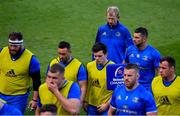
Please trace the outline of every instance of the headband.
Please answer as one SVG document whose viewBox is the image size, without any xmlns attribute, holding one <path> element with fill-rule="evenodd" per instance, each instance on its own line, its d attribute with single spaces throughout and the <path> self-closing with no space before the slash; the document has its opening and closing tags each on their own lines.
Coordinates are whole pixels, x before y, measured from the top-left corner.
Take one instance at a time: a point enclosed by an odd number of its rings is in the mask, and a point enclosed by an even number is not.
<svg viewBox="0 0 180 116">
<path fill-rule="evenodd" d="M 23 40 L 16 40 L 18 39 L 14 40 L 9 39 L 9 44 L 12 45 L 22 45 L 23 44 Z"/>
</svg>

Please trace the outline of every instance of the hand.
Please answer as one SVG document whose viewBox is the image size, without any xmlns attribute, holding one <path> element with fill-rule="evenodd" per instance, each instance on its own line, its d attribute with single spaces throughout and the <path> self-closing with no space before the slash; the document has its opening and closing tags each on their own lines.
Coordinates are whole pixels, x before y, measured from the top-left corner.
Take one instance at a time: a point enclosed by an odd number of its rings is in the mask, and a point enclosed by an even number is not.
<svg viewBox="0 0 180 116">
<path fill-rule="evenodd" d="M 103 112 L 107 110 L 109 106 L 109 103 L 104 103 L 102 104 L 98 106 L 97 105 L 98 111 L 99 112 Z"/>
<path fill-rule="evenodd" d="M 58 87 L 56 83 L 48 81 L 46 81 L 48 89 L 53 93 L 56 93 L 54 92 L 58 90 Z"/>
<path fill-rule="evenodd" d="M 87 112 L 88 102 L 84 101 L 82 104 L 84 111 Z"/>
<path fill-rule="evenodd" d="M 35 110 L 37 107 L 37 101 L 33 100 L 32 99 L 29 103 L 28 107 L 30 110 L 31 111 Z"/>
</svg>

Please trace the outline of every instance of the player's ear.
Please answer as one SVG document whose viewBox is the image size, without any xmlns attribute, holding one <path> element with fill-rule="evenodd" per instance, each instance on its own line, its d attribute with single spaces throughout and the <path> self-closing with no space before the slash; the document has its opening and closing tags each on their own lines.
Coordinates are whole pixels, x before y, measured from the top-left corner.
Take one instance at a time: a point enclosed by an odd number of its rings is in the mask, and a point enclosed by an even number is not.
<svg viewBox="0 0 180 116">
<path fill-rule="evenodd" d="M 72 53 L 71 49 L 68 49 L 68 52 L 71 53 Z"/>
<path fill-rule="evenodd" d="M 140 76 L 138 72 L 137 74 L 137 78 L 138 80 Z"/>
</svg>

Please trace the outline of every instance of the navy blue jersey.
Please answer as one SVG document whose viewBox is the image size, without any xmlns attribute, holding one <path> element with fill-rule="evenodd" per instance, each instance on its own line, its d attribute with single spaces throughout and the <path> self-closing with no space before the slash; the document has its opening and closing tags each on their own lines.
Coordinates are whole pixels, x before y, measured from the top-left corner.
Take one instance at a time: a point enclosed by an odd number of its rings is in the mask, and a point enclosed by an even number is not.
<svg viewBox="0 0 180 116">
<path fill-rule="evenodd" d="M 114 94 L 113 92 L 112 98 L 110 102 L 110 105 L 116 110 L 115 115 L 146 115 L 147 112 L 157 112 L 157 110 L 155 102 L 153 97 L 151 93 L 145 89 L 142 85 L 140 85 L 133 90 L 130 91 L 126 90 L 125 86 L 123 85 L 115 89 Z"/>
<path fill-rule="evenodd" d="M 100 42 L 106 45 L 108 50 L 108 57 L 107 55 L 108 60 L 112 60 L 114 62 L 119 64 L 120 62 L 121 64 L 124 59 L 125 55 L 126 48 L 127 49 L 130 45 L 133 45 L 133 43 L 130 33 L 126 27 L 118 22 L 116 26 L 112 27 L 111 27 L 107 24 L 99 27 L 96 37 L 96 42 Z"/>
<path fill-rule="evenodd" d="M 125 61 L 127 62 L 125 63 L 133 63 L 137 64 L 140 68 L 140 74 L 139 83 L 146 87 L 149 91 L 151 84 L 151 83 L 153 79 L 155 76 L 155 72 L 156 68 L 160 67 L 159 66 L 160 60 L 160 55 L 159 51 L 156 50 L 156 49 L 149 45 L 143 50 L 138 50 L 138 48 L 134 45 L 132 46 L 131 46 L 127 49 Z"/>
</svg>

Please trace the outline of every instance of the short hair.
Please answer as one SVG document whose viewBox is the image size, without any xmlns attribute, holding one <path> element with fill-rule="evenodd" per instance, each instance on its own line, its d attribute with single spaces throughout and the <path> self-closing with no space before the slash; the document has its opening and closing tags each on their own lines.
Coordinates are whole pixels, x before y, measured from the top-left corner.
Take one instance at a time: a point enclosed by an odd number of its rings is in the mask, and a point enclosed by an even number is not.
<svg viewBox="0 0 180 116">
<path fill-rule="evenodd" d="M 146 37 L 147 38 L 148 37 L 148 33 L 147 29 L 143 27 L 140 27 L 134 30 L 136 31 L 133 32 L 137 33 L 141 33 L 141 35 Z"/>
<path fill-rule="evenodd" d="M 126 70 L 133 69 L 137 71 L 135 72 L 139 72 L 139 66 L 137 64 L 129 63 L 125 66 L 124 70 L 125 69 L 128 69 Z"/>
<path fill-rule="evenodd" d="M 57 113 L 57 109 L 56 105 L 52 104 L 47 104 L 43 105 L 40 109 L 40 112 L 50 112 L 54 115 L 58 114 Z"/>
<path fill-rule="evenodd" d="M 58 47 L 62 49 L 65 48 L 70 49 L 71 48 L 70 43 L 69 43 L 65 41 L 61 41 L 61 43 L 60 41 Z"/>
<path fill-rule="evenodd" d="M 117 18 L 118 17 L 119 19 L 120 15 L 119 8 L 116 6 L 109 6 L 107 9 L 106 14 L 111 13 L 109 12 L 114 12 Z"/>
<path fill-rule="evenodd" d="M 107 52 L 107 48 L 103 43 L 97 42 L 93 45 L 92 50 L 92 52 L 98 52 L 102 50 L 105 55 Z"/>
<path fill-rule="evenodd" d="M 8 39 L 13 40 L 23 40 L 23 36 L 21 32 L 11 32 L 8 37 Z"/>
<path fill-rule="evenodd" d="M 64 66 L 60 65 L 62 64 L 57 63 L 55 64 L 53 64 L 50 68 L 50 72 L 55 73 L 59 72 L 61 74 L 62 72 L 63 74 L 65 70 Z"/>
<path fill-rule="evenodd" d="M 169 65 L 169 67 L 175 66 L 174 67 L 175 69 L 176 65 L 176 62 L 174 58 L 170 56 L 164 56 L 166 57 L 162 57 L 160 60 L 160 64 L 161 63 L 165 61 L 167 61 Z"/>
</svg>

